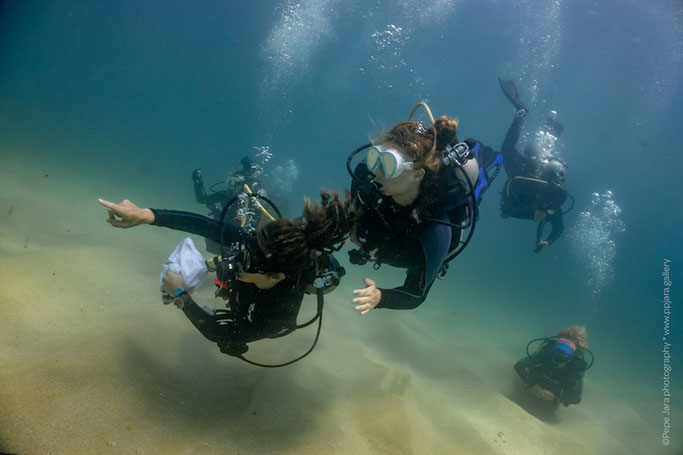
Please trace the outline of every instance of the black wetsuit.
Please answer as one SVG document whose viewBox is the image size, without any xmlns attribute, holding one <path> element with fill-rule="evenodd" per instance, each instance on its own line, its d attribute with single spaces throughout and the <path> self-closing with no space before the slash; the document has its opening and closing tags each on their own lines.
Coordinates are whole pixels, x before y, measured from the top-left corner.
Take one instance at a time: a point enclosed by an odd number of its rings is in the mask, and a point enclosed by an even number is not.
<svg viewBox="0 0 683 455">
<path fill-rule="evenodd" d="M 356 181 L 352 181 L 352 193 L 358 202 L 358 192 L 363 188 L 360 198 L 365 200 L 365 205 L 361 205 L 361 213 L 356 225 L 356 235 L 362 243 L 362 248 L 369 252 L 377 250 L 374 255 L 378 263 L 407 269 L 404 285 L 392 289 L 380 288 L 382 296 L 377 308 L 404 309 L 413 309 L 420 305 L 425 299 L 450 250 L 460 241 L 461 230 L 439 223 L 428 221 L 427 218 L 458 224 L 462 223 L 467 216 L 465 190 L 463 186 L 445 182 L 448 178 L 444 172 L 440 171 L 433 183 L 433 188 L 449 189 L 445 191 L 425 191 L 411 206 L 400 206 L 390 197 L 381 195 L 377 190 Z M 356 175 L 365 178 L 372 175 L 362 162 L 356 169 Z"/>
<path fill-rule="evenodd" d="M 556 181 L 557 177 L 548 167 L 543 165 L 532 158 L 520 154 L 516 147 L 527 113 L 526 109 L 521 109 L 516 112 L 515 117 L 506 134 L 501 150 L 503 154 L 503 165 L 509 178 L 505 185 L 501 201 L 501 216 L 533 220 L 537 220 L 537 211 L 542 213 L 536 242 L 542 241 L 542 227 L 548 221 L 553 228 L 545 241 L 552 243 L 560 237 L 564 229 L 562 206 L 567 196 L 566 188 Z"/>
<path fill-rule="evenodd" d="M 266 338 L 274 338 L 286 335 L 296 328 L 296 321 L 305 291 L 292 279 L 288 277 L 269 290 L 260 290 L 255 285 L 234 280 L 229 306 L 229 318 L 218 323 L 214 314 L 201 309 L 192 299 L 182 308 L 185 315 L 206 338 L 217 343 L 224 353 L 246 353 L 246 343 Z M 216 243 L 220 243 L 219 221 L 189 212 L 151 209 L 155 216 L 153 224 L 202 236 Z M 233 225 L 226 225 L 223 231 L 223 243 L 228 245 L 238 241 L 243 234 L 239 228 Z M 255 241 L 255 237 L 251 236 L 246 241 Z"/>
<path fill-rule="evenodd" d="M 565 405 L 577 404 L 581 401 L 583 389 L 583 377 L 587 365 L 581 354 L 575 354 L 569 359 L 567 355 L 556 351 L 552 342 L 546 344 L 537 352 L 518 361 L 514 366 L 516 372 L 524 382 L 527 388 L 537 384 L 541 387 L 554 393 L 557 400 Z"/>
</svg>

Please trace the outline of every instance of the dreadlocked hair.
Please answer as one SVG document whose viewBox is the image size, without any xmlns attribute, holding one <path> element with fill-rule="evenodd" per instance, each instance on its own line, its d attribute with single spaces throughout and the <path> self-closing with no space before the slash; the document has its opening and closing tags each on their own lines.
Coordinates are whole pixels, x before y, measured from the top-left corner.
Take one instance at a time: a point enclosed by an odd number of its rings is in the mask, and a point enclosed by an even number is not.
<svg viewBox="0 0 683 455">
<path fill-rule="evenodd" d="M 310 265 L 314 251 L 330 253 L 339 250 L 348 236 L 352 226 L 354 217 L 350 202 L 351 198 L 347 191 L 342 201 L 338 193 L 321 191 L 321 202 L 319 203 L 306 199 L 303 212 L 303 220 L 278 219 L 262 226 L 257 232 L 257 238 L 259 245 L 267 257 L 266 272 L 282 272 L 291 277 L 297 277 Z"/>
</svg>

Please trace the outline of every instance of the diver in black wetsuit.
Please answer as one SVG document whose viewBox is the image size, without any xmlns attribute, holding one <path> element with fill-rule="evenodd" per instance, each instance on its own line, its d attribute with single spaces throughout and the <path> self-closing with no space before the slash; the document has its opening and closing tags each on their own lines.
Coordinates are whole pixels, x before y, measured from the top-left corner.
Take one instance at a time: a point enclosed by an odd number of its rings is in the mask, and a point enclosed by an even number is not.
<svg viewBox="0 0 683 455">
<path fill-rule="evenodd" d="M 524 156 L 517 151 L 516 146 L 528 112 L 527 108 L 519 98 L 514 82 L 499 79 L 503 92 L 516 109 L 516 113 L 506 135 L 502 146 L 503 162 L 508 178 L 503 190 L 501 202 L 501 215 L 505 218 L 509 217 L 532 220 L 539 222 L 534 252 L 538 253 L 561 236 L 564 226 L 562 207 L 568 196 L 568 189 L 564 186 L 565 164 L 554 158 L 542 157 L 536 144 L 530 143 L 526 145 Z M 556 140 L 562 132 L 564 126 L 556 121 L 552 113 L 546 123 L 546 131 Z M 552 229 L 547 238 L 543 240 L 543 227 L 550 222 Z"/>
<path fill-rule="evenodd" d="M 524 387 L 528 389 L 533 396 L 542 400 L 556 404 L 561 403 L 567 406 L 571 404 L 578 404 L 582 398 L 584 373 L 590 366 L 584 358 L 584 353 L 589 352 L 585 327 L 574 325 L 562 331 L 555 337 L 533 340 L 529 344 L 535 341 L 543 342 L 534 354 L 529 354 L 527 345 L 527 357 L 520 360 L 514 365 L 515 370 L 524 383 Z"/>
<path fill-rule="evenodd" d="M 277 338 L 288 334 L 297 328 L 297 317 L 304 294 L 317 276 L 316 272 L 338 269 L 338 262 L 331 256 L 331 252 L 338 249 L 345 239 L 351 226 L 348 216 L 349 197 L 342 202 L 337 194 L 321 193 L 323 204 L 313 204 L 308 200 L 304 209 L 305 222 L 282 219 L 263 224 L 255 234 L 250 234 L 233 225 L 226 224 L 221 234 L 218 220 L 187 212 L 139 208 L 126 199 L 119 205 L 100 199 L 100 203 L 108 209 L 109 217 L 107 221 L 114 227 L 128 228 L 142 224 L 152 224 L 203 236 L 219 244 L 239 246 L 234 263 L 229 264 L 232 271 L 228 292 L 229 304 L 228 311 L 208 312 L 198 306 L 184 289 L 183 276 L 167 272 L 163 282 L 166 292 L 174 298 L 174 302 L 207 339 L 218 344 L 223 353 L 239 356 L 248 350 L 247 343 L 266 338 Z"/>
<path fill-rule="evenodd" d="M 204 186 L 203 178 L 201 169 L 195 169 L 192 174 L 193 186 L 196 201 L 201 204 L 205 204 L 209 210 L 211 215 L 217 220 L 220 216 L 224 205 L 234 196 L 244 191 L 244 184 L 248 185 L 253 193 L 257 194 L 261 194 L 261 186 L 258 178 L 260 175 L 259 166 L 254 164 L 249 156 L 244 156 L 240 161 L 242 169 L 236 171 L 226 179 L 227 188 L 224 190 L 207 192 Z M 210 188 L 217 186 L 217 183 Z"/>
<path fill-rule="evenodd" d="M 240 161 L 242 168 L 236 171 L 226 179 L 225 183 L 228 188 L 221 190 L 214 190 L 214 188 L 220 184 L 215 184 L 210 187 L 210 192 L 207 192 L 205 188 L 201 169 L 195 169 L 192 174 L 193 187 L 195 198 L 198 203 L 203 204 L 209 209 L 209 214 L 217 220 L 221 217 L 222 210 L 226 203 L 236 195 L 245 191 L 244 184 L 248 185 L 251 192 L 261 195 L 265 195 L 265 190 L 262 189 L 260 180 L 261 174 L 261 169 L 259 165 L 254 164 L 249 156 L 244 156 Z M 219 254 L 219 245 L 208 238 L 205 238 L 206 250 L 214 254 Z M 240 216 L 236 210 L 229 214 L 231 219 Z M 241 216 L 249 216 L 245 214 Z"/>
<path fill-rule="evenodd" d="M 407 269 L 404 285 L 394 288 L 378 288 L 375 282 L 367 277 L 364 281 L 366 288 L 354 290 L 356 309 L 366 315 L 372 308 L 414 309 L 424 301 L 436 277 L 442 276 L 449 260 L 464 247 L 463 232 L 472 228 L 476 220 L 477 202 L 495 176 L 492 166 L 486 169 L 491 171 L 487 185 L 477 186 L 481 171 L 474 155 L 495 159 L 496 153 L 471 138 L 460 144 L 456 136 L 457 121 L 444 115 L 434 122 L 425 103 L 418 105 L 425 107 L 433 124 L 432 129 L 413 121 L 401 122 L 373 143 L 355 150 L 349 158 L 348 166 L 353 178 L 352 194 L 360 213 L 350 237 L 360 248 L 349 252 L 351 263 L 358 264 L 374 261 L 375 267 L 384 264 Z M 353 156 L 367 148 L 364 160 L 351 172 L 350 163 Z"/>
</svg>

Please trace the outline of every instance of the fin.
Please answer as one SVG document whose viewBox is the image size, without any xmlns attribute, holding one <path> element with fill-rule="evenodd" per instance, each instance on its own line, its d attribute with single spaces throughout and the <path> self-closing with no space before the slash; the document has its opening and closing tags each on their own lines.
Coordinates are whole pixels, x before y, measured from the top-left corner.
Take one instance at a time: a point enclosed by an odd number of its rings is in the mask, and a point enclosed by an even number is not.
<svg viewBox="0 0 683 455">
<path fill-rule="evenodd" d="M 526 105 L 519 99 L 516 87 L 513 80 L 503 80 L 498 78 L 501 88 L 506 97 L 513 105 L 517 110 L 527 110 Z"/>
</svg>

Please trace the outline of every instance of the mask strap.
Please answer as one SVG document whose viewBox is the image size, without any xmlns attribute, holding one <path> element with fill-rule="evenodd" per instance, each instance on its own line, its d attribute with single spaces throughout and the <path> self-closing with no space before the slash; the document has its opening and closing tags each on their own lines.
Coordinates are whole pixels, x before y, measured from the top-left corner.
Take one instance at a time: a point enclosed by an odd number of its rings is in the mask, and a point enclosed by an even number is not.
<svg viewBox="0 0 683 455">
<path fill-rule="evenodd" d="M 423 107 L 427 114 L 431 122 L 431 127 L 433 131 L 434 135 L 434 140 L 433 145 L 431 149 L 425 162 L 430 158 L 431 158 L 436 150 L 437 142 L 437 133 L 436 129 L 434 125 L 435 121 L 431 111 L 426 102 L 422 101 L 415 105 L 410 114 L 408 118 L 409 122 L 411 120 L 413 115 L 419 109 L 417 108 Z"/>
</svg>

